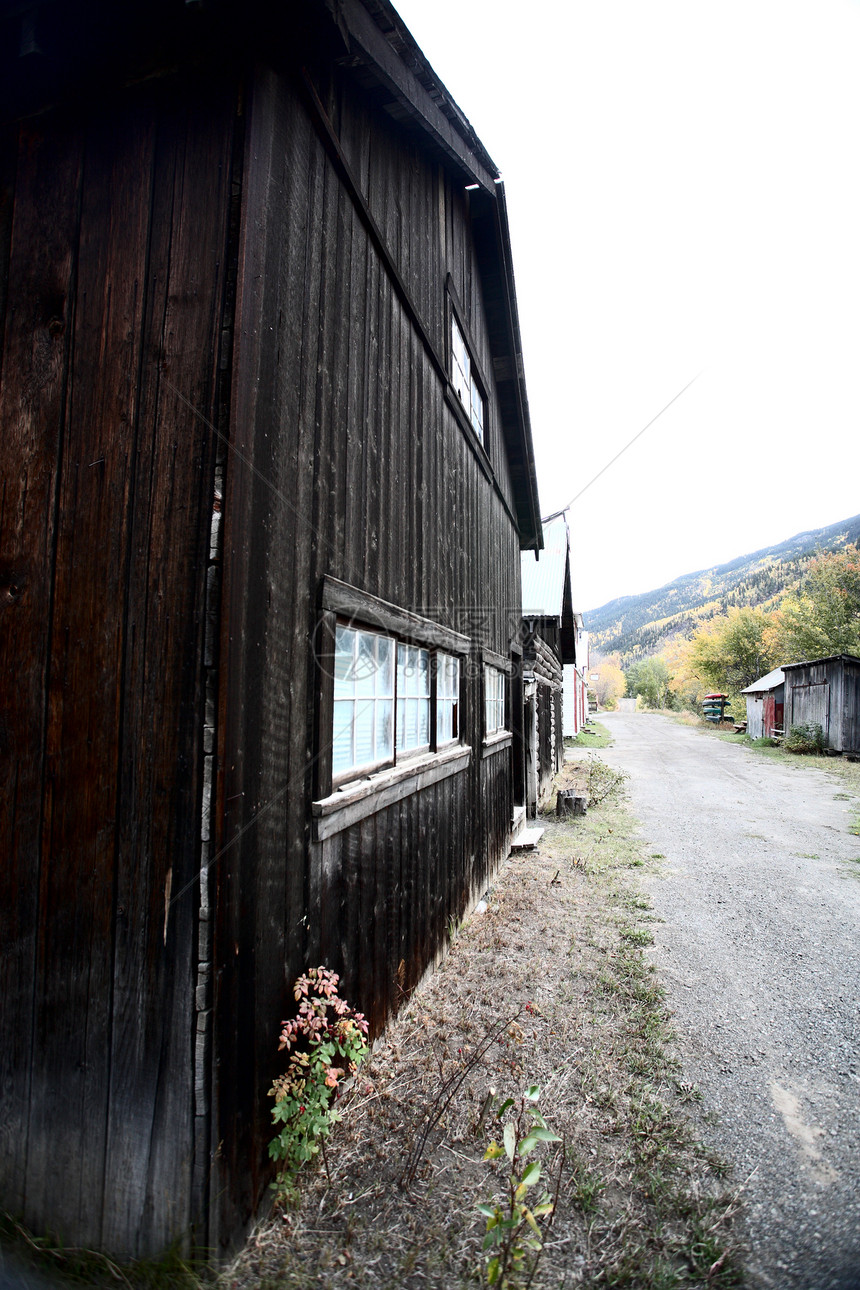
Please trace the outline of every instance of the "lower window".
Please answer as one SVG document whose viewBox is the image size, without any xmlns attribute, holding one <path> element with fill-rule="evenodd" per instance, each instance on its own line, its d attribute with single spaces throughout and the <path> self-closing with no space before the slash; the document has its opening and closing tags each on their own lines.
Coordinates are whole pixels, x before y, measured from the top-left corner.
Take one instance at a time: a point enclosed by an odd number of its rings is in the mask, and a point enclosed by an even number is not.
<svg viewBox="0 0 860 1290">
<path fill-rule="evenodd" d="M 336 781 L 396 764 L 399 756 L 430 750 L 459 738 L 459 704 L 460 666 L 458 657 L 398 640 L 392 636 L 347 625 L 337 624 L 335 644 L 332 748 L 332 775 Z"/>
<path fill-rule="evenodd" d="M 484 689 L 485 709 L 485 735 L 489 735 L 505 729 L 505 702 L 504 673 L 491 665 L 485 665 L 484 672 L 485 685 Z"/>
<path fill-rule="evenodd" d="M 336 777 L 350 770 L 391 763 L 394 753 L 394 708 L 395 688 L 393 643 L 390 637 L 340 626 L 336 628 L 332 773 Z"/>
</svg>

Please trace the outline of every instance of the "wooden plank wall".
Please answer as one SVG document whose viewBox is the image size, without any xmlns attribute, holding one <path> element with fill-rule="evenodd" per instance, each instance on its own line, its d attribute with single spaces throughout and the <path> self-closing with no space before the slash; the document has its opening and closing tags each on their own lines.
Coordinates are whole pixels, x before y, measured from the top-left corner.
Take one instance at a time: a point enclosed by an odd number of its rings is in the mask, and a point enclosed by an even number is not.
<svg viewBox="0 0 860 1290">
<path fill-rule="evenodd" d="M 855 662 L 846 661 L 844 665 L 842 739 L 842 751 L 860 752 L 860 660 Z"/>
<path fill-rule="evenodd" d="M 76 1243 L 133 1255 L 159 1248 L 191 1223 L 193 981 L 198 897 L 202 627 L 215 447 L 210 425 L 216 413 L 236 88 L 216 89 L 187 75 L 180 85 L 169 78 L 100 98 L 91 108 L 62 109 L 5 129 L 2 146 L 3 383 L 0 398 L 0 582 L 6 594 L 0 639 L 0 675 L 3 679 L 0 936 L 3 945 L 0 1026 L 0 1190 L 4 1206 Z"/>
<path fill-rule="evenodd" d="M 261 68 L 249 99 L 233 411 L 235 454 L 229 461 L 226 507 L 220 850 L 215 882 L 217 1111 L 212 1133 L 219 1149 L 214 1188 L 220 1199 L 212 1237 L 227 1244 L 238 1220 L 250 1220 L 267 1178 L 265 1145 L 272 1133 L 264 1093 L 278 1067 L 277 1033 L 292 979 L 310 963 L 325 962 L 343 972 L 345 993 L 379 1027 L 439 950 L 449 918 L 461 915 L 466 898 L 507 852 L 511 809 L 510 751 L 482 759 L 482 668 L 469 667 L 462 734 L 474 750 L 470 768 L 318 845 L 310 841 L 309 814 L 317 753 L 330 732 L 316 729 L 319 678 L 312 649 L 321 579 L 327 574 L 461 631 L 506 657 L 519 622 L 519 540 L 510 520 L 511 490 L 496 411 L 491 407 L 487 449 L 498 491 L 446 401 L 444 383 L 359 213 L 366 201 L 439 355 L 447 354 L 446 275 L 452 275 L 486 372 L 493 373 L 463 185 L 348 80 L 314 74 L 319 98 L 357 180 L 356 195 L 335 165 L 302 82 Z"/>
</svg>

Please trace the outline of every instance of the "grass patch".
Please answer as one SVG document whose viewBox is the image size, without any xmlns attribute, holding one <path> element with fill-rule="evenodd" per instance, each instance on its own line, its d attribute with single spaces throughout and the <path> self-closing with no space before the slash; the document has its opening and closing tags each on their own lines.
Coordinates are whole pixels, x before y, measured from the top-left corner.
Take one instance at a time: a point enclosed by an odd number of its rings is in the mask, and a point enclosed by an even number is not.
<svg viewBox="0 0 860 1290">
<path fill-rule="evenodd" d="M 57 1288 L 78 1286 L 107 1287 L 123 1290 L 202 1290 L 215 1285 L 215 1274 L 206 1255 L 189 1256 L 181 1253 L 178 1246 L 172 1247 L 157 1259 L 116 1260 L 98 1251 L 63 1246 L 55 1237 L 36 1235 L 6 1212 L 0 1215 L 0 1244 L 7 1253 L 14 1253 L 22 1265 L 42 1273 Z"/>
<path fill-rule="evenodd" d="M 476 1206 L 497 1204 L 505 1185 L 504 1161 L 483 1159 L 489 1139 L 500 1134 L 486 1107 L 538 1084 L 541 1114 L 564 1142 L 541 1148 L 544 1178 L 560 1178 L 557 1204 L 532 1289 L 627 1287 L 631 1290 L 726 1290 L 739 1283 L 732 1224 L 737 1202 L 723 1181 L 724 1165 L 698 1145 L 687 1114 L 696 1094 L 679 1065 L 664 991 L 647 952 L 656 920 L 637 878 L 644 866 L 653 872 L 619 783 L 583 817 L 544 817 L 545 834 L 537 851 L 512 856 L 495 880 L 484 912 L 465 921 L 440 968 L 418 988 L 358 1074 L 328 1154 L 328 1170 L 308 1170 L 298 1209 L 261 1227 L 220 1282 L 225 1290 L 338 1290 L 346 1284 L 368 1290 L 398 1290 L 405 1285 L 464 1290 L 485 1284 L 481 1246 L 486 1226 Z M 577 773 L 587 773 L 589 757 L 567 763 Z M 414 1172 L 404 1189 L 404 1159 L 414 1162 Z"/>
<path fill-rule="evenodd" d="M 609 728 L 602 723 L 591 721 L 588 728 L 581 730 L 577 736 L 565 739 L 565 747 L 598 749 L 610 746 L 615 742 Z"/>
</svg>

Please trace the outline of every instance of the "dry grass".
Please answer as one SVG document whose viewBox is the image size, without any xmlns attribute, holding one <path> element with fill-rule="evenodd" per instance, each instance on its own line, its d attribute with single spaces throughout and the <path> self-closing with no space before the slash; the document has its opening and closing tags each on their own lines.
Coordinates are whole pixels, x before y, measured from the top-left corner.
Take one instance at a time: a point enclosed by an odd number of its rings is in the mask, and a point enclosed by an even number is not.
<svg viewBox="0 0 860 1290">
<path fill-rule="evenodd" d="M 483 1221 L 474 1207 L 501 1194 L 502 1162 L 482 1162 L 494 1126 L 492 1110 L 480 1121 L 489 1091 L 516 1097 L 529 1084 L 541 1085 L 541 1112 L 564 1141 L 564 1155 L 546 1145 L 546 1166 L 562 1173 L 559 1198 L 533 1287 L 725 1287 L 739 1284 L 730 1233 L 736 1198 L 726 1194 L 719 1162 L 708 1161 L 687 1126 L 683 1102 L 696 1095 L 676 1067 L 663 995 L 647 958 L 649 907 L 637 889 L 634 875 L 644 861 L 629 814 L 620 802 L 609 800 L 582 820 L 550 821 L 539 851 L 511 857 L 487 897 L 487 907 L 456 932 L 447 958 L 390 1027 L 348 1094 L 323 1167 L 306 1174 L 300 1208 L 264 1222 L 220 1283 L 229 1290 L 319 1287 L 479 1286 L 483 1278 Z"/>
</svg>

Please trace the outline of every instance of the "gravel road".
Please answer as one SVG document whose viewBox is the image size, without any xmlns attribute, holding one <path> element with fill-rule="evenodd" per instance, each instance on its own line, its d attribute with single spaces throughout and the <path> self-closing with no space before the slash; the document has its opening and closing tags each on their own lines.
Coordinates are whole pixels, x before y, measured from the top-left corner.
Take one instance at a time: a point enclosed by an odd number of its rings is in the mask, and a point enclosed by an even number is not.
<svg viewBox="0 0 860 1290">
<path fill-rule="evenodd" d="M 833 774 L 790 764 L 783 766 L 741 746 L 725 743 L 657 715 L 618 713 L 601 715 L 617 742 L 599 755 L 630 774 L 630 795 L 650 850 L 665 857 L 660 875 L 646 880 L 656 914 L 654 958 L 674 1010 L 684 1068 L 702 1092 L 701 1137 L 732 1163 L 736 1182 L 745 1184 L 748 1285 L 766 1290 L 860 1290 L 860 862 L 860 839 L 848 831 L 859 802 Z"/>
</svg>

